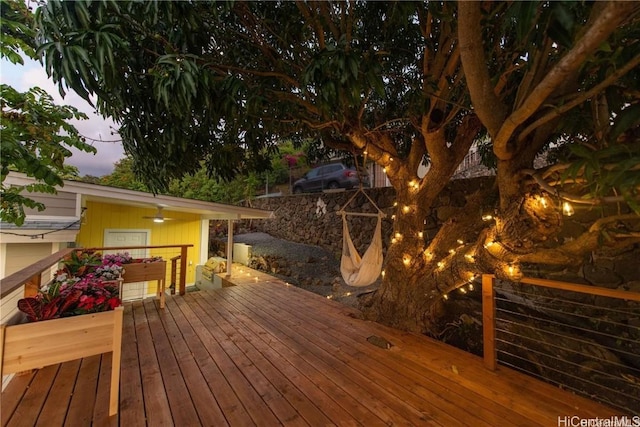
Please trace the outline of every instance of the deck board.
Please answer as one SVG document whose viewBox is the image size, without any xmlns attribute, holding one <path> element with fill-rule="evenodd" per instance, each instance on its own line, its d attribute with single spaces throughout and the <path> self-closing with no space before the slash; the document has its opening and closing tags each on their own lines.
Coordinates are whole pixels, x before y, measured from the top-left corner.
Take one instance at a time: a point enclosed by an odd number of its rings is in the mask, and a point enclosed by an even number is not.
<svg viewBox="0 0 640 427">
<path fill-rule="evenodd" d="M 494 373 L 485 369 L 480 358 L 428 338 L 359 319 L 359 311 L 286 284 L 267 275 L 246 269 L 235 278 L 239 286 L 167 297 L 165 310 L 153 299 L 127 304 L 124 315 L 119 414 L 108 418 L 110 355 L 96 356 L 49 367 L 15 377 L 2 394 L 0 413 L 3 426 L 160 426 L 165 425 L 242 426 L 308 426 L 459 425 L 490 426 L 509 424 L 514 426 L 557 425 L 559 416 L 604 417 L 623 414 L 501 366 Z M 394 344 L 390 349 L 379 348 L 366 340 L 374 334 Z"/>
</svg>

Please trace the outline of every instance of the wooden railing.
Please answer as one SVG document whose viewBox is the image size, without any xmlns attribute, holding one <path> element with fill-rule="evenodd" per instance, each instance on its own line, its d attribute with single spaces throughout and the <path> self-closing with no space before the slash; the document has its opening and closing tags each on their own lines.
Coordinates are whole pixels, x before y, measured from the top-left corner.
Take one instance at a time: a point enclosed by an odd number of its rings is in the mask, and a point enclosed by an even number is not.
<svg viewBox="0 0 640 427">
<path fill-rule="evenodd" d="M 180 248 L 180 255 L 171 258 L 171 269 L 172 289 L 171 293 L 174 294 L 175 292 L 176 277 L 179 277 L 179 291 L 179 295 L 184 295 L 186 292 L 187 255 L 188 248 L 193 247 L 193 243 L 186 245 L 172 245 L 150 246 L 138 246 L 116 247 L 100 247 L 83 249 L 83 250 L 102 251 L 124 250 L 125 251 L 137 249 L 165 249 Z M 179 261 L 179 276 L 176 271 L 177 267 L 177 261 Z"/>
<path fill-rule="evenodd" d="M 48 270 L 56 264 L 75 249 L 71 248 L 65 248 L 29 266 L 2 279 L 0 283 L 0 299 L 5 297 L 23 285 L 25 286 L 25 297 L 35 295 L 41 286 L 41 281 L 42 273 Z"/>
<path fill-rule="evenodd" d="M 137 246 L 119 247 L 74 248 L 65 248 L 29 266 L 2 279 L 0 283 L 0 300 L 24 285 L 24 297 L 35 295 L 42 284 L 42 274 L 58 264 L 63 258 L 72 252 L 78 250 L 86 251 L 89 250 L 95 251 L 116 250 L 151 249 L 170 249 L 180 248 L 180 256 L 172 258 L 172 267 L 175 268 L 178 260 L 180 264 L 179 279 L 179 291 L 180 295 L 184 295 L 186 291 L 187 251 L 189 247 L 194 247 L 190 244 L 188 245 Z M 172 277 L 176 277 L 176 273 L 172 271 Z"/>
</svg>

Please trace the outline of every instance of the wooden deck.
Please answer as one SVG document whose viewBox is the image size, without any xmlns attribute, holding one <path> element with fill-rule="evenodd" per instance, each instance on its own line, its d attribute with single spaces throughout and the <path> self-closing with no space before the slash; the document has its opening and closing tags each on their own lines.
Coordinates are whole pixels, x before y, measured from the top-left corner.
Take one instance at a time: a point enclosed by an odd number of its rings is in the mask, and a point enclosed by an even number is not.
<svg viewBox="0 0 640 427">
<path fill-rule="evenodd" d="M 234 270 L 236 286 L 214 291 L 201 291 L 168 297 L 163 311 L 154 298 L 126 305 L 124 327 L 119 415 L 108 418 L 109 354 L 48 367 L 16 377 L 2 393 L 1 412 L 2 426 L 145 426 L 252 426 L 391 425 L 558 426 L 558 417 L 575 416 L 586 418 L 613 416 L 615 411 L 500 366 L 496 372 L 487 371 L 479 358 L 423 336 L 400 332 L 372 322 L 359 320 L 357 311 L 264 275 Z M 383 337 L 394 345 L 389 350 L 378 347 L 366 339 L 372 336 Z"/>
</svg>

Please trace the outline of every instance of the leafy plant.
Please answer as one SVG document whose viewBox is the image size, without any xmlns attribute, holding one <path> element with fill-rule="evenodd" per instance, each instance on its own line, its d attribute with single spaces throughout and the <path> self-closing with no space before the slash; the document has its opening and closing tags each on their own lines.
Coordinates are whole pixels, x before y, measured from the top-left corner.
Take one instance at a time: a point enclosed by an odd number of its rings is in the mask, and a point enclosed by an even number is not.
<svg viewBox="0 0 640 427">
<path fill-rule="evenodd" d="M 60 276 L 50 286 L 40 290 L 36 296 L 18 300 L 18 309 L 27 315 L 27 320 L 31 322 L 111 310 L 120 305 L 118 285 L 90 274 L 80 279 Z"/>
<path fill-rule="evenodd" d="M 78 277 L 95 272 L 96 268 L 102 264 L 102 257 L 100 253 L 89 251 L 74 251 L 63 258 L 63 266 L 62 271 L 68 275 Z"/>
</svg>

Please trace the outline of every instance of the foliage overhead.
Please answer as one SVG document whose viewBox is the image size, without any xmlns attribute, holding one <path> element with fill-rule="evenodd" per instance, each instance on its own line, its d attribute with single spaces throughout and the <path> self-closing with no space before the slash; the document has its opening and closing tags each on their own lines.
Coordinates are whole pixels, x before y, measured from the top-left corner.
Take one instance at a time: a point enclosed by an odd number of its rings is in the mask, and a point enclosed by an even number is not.
<svg viewBox="0 0 640 427">
<path fill-rule="evenodd" d="M 372 299 L 373 317 L 401 327 L 421 330 L 434 317 L 441 297 L 487 271 L 506 278 L 509 265 L 532 264 L 576 264 L 602 243 L 605 232 L 610 241 L 630 245 L 640 240 L 628 221 L 637 221 L 638 214 L 621 214 L 593 224 L 587 231 L 569 241 L 554 240 L 563 221 L 554 203 L 544 201 L 545 213 L 534 211 L 539 194 L 592 205 L 621 202 L 621 208 L 638 209 L 640 178 L 639 118 L 640 98 L 640 3 L 611 1 L 465 2 L 125 2 L 51 0 L 37 10 L 39 54 L 62 91 L 72 89 L 86 98 L 97 93 L 98 109 L 120 123 L 126 152 L 133 156 L 135 168 L 153 190 L 165 189 L 171 178 L 198 171 L 201 161 L 220 176 L 231 177 L 240 170 L 264 170 L 277 141 L 287 137 L 297 143 L 308 137 L 316 142 L 312 151 L 338 150 L 365 157 L 383 167 L 398 199 L 394 233 L 405 237 L 389 246 L 384 284 Z M 479 143 L 496 169 L 496 187 L 467 196 L 468 208 L 460 211 L 426 242 L 422 232 L 431 208 L 474 143 Z M 487 208 L 504 220 L 484 224 L 476 213 Z M 542 152 L 556 163 L 539 170 L 534 169 L 534 161 Z M 471 237 L 462 250 L 449 253 L 461 232 Z M 502 252 L 493 254 L 484 245 L 500 240 Z M 431 166 L 424 176 L 417 171 L 424 162 Z M 462 255 L 470 250 L 476 254 L 472 262 Z"/>
<path fill-rule="evenodd" d="M 1 126 L 1 143 L 0 174 L 2 180 L 0 220 L 21 225 L 25 218 L 24 207 L 41 210 L 45 207 L 25 195 L 24 191 L 31 192 L 35 191 L 53 193 L 56 185 L 62 185 L 62 179 L 75 171 L 63 163 L 71 154 L 70 147 L 89 152 L 95 152 L 94 148 L 86 144 L 75 128 L 68 122 L 72 119 L 86 119 L 85 115 L 73 107 L 56 105 L 50 95 L 40 88 L 34 87 L 23 93 L 17 91 L 9 85 L 0 84 Z M 30 58 L 34 58 L 34 32 L 32 28 L 33 16 L 22 0 L 15 1 L 3 0 L 0 6 L 2 14 L 0 57 L 14 64 L 23 64 L 22 53 Z M 36 179 L 36 183 L 25 188 L 5 187 L 4 181 L 11 170 L 24 173 Z"/>
</svg>

